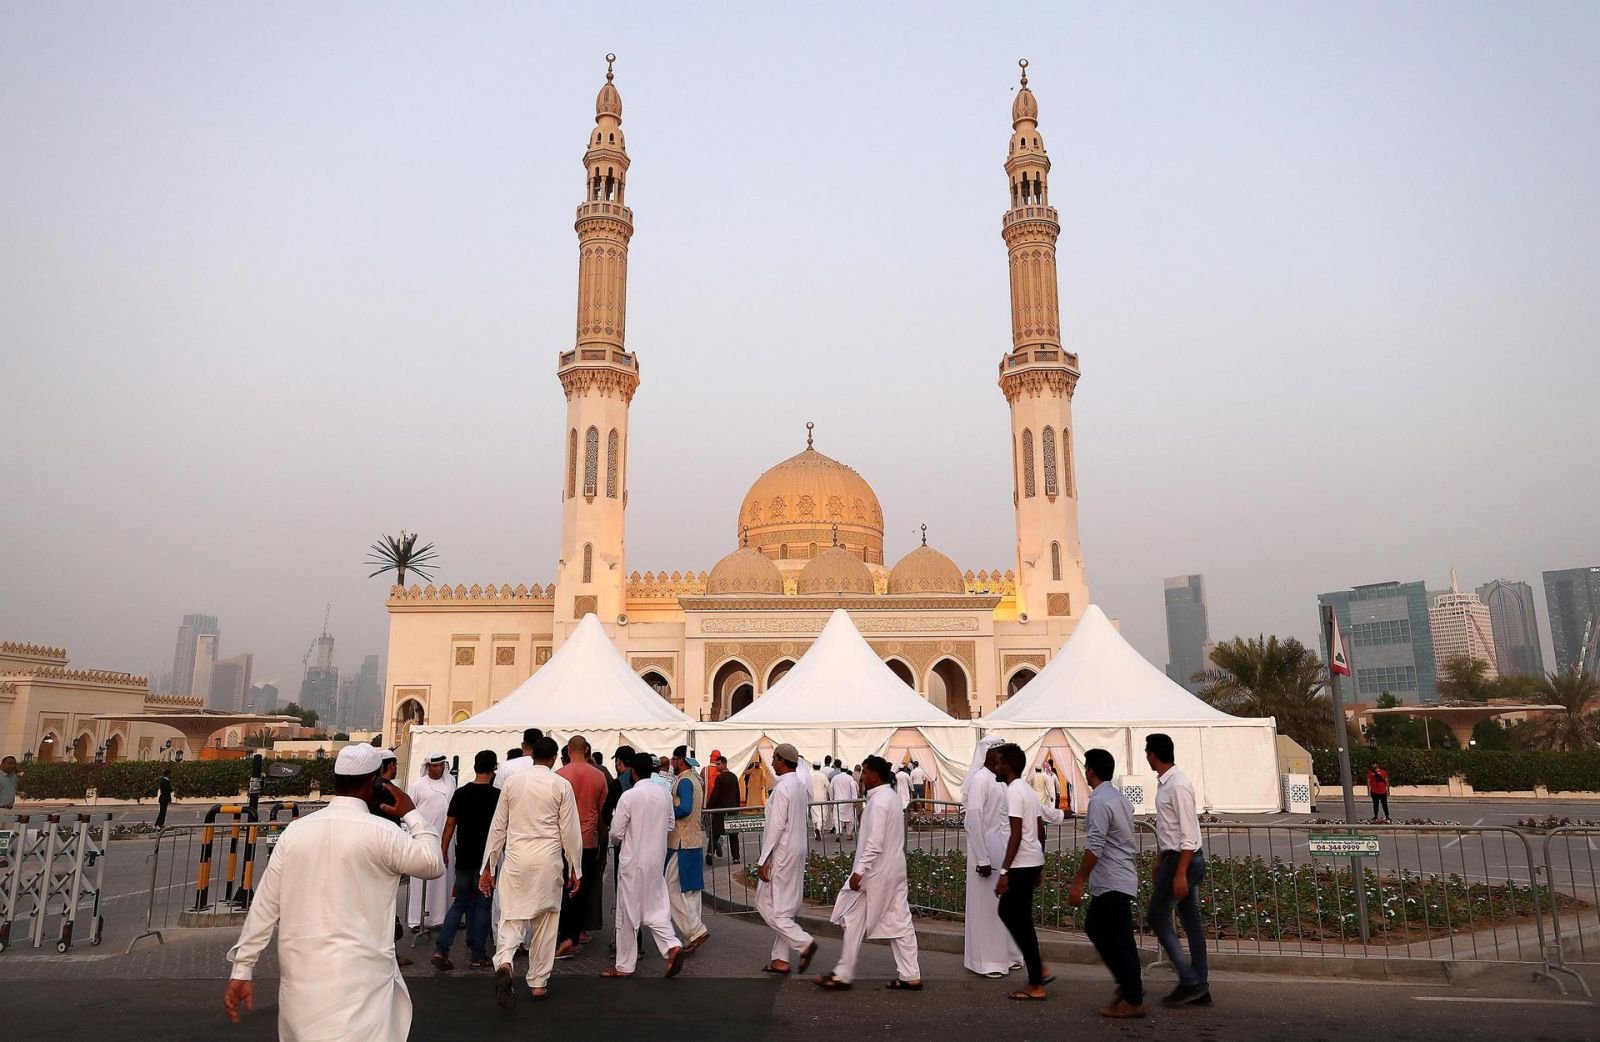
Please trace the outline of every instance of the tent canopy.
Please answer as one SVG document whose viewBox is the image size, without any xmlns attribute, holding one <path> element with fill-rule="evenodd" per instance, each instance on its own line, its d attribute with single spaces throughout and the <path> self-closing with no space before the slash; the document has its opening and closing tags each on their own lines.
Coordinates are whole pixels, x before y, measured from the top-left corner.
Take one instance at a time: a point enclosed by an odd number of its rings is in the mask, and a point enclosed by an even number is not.
<svg viewBox="0 0 1600 1042">
<path fill-rule="evenodd" d="M 1206 704 L 1143 658 L 1122 636 L 1098 605 L 1089 606 L 1060 652 L 1021 691 L 984 718 L 985 725 L 1007 723 L 1042 725 L 1147 722 L 1183 722 L 1216 723 L 1236 719 Z"/>
<path fill-rule="evenodd" d="M 844 609 L 835 609 L 818 638 L 786 675 L 750 705 L 723 722 L 729 727 L 764 727 L 774 725 L 796 725 L 846 728 L 867 725 L 917 726 L 963 724 L 930 703 L 892 672 L 863 638 Z"/>
<path fill-rule="evenodd" d="M 467 728 L 539 727 L 547 731 L 576 728 L 606 728 L 657 724 L 689 726 L 689 718 L 638 677 L 621 655 L 594 614 L 588 614 L 546 663 L 498 703 L 455 726 Z"/>
</svg>

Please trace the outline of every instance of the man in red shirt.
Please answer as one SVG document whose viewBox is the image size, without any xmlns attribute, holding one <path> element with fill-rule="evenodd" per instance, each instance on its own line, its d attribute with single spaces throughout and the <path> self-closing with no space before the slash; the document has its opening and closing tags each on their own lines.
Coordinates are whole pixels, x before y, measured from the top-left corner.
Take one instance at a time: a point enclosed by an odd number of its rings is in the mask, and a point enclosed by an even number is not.
<svg viewBox="0 0 1600 1042">
<path fill-rule="evenodd" d="M 1379 822 L 1386 822 L 1389 817 L 1388 798 L 1390 787 L 1388 774 L 1379 763 L 1374 763 L 1367 772 L 1366 783 L 1373 806 L 1374 819 Z"/>
<path fill-rule="evenodd" d="M 591 764 L 589 743 L 583 736 L 573 736 L 566 745 L 571 761 L 555 773 L 570 784 L 574 792 L 582 836 L 583 851 L 579 868 L 580 883 L 576 892 L 564 894 L 558 929 L 557 959 L 574 955 L 582 942 L 590 895 L 601 886 L 603 867 L 600 821 L 608 790 L 608 781 L 604 773 Z"/>
</svg>

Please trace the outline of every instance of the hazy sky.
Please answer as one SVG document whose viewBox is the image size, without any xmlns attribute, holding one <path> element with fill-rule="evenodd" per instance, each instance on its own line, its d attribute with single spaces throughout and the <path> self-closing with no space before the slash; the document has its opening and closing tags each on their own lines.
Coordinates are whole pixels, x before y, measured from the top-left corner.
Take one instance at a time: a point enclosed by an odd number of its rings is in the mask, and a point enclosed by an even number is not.
<svg viewBox="0 0 1600 1042">
<path fill-rule="evenodd" d="M 1083 539 L 1093 596 L 1157 666 L 1166 662 L 1161 578 L 1195 570 L 1208 576 L 1213 637 L 1268 631 L 1314 639 L 1317 592 L 1386 579 L 1538 579 L 1542 569 L 1600 563 L 1600 483 L 1594 479 L 1600 329 L 1600 4 L 1035 4 L 1022 19 L 985 5 L 64 4 L 0 2 L 0 638 L 67 644 L 77 665 L 144 671 L 166 665 L 184 612 L 220 615 L 223 654 L 256 651 L 256 676 L 293 690 L 328 601 L 344 669 L 386 646 L 385 581 L 366 579 L 366 544 L 405 525 L 437 543 L 449 582 L 551 582 L 557 557 L 563 399 L 553 370 L 573 339 L 580 162 L 608 49 L 618 53 L 635 213 L 628 338 L 644 374 L 632 411 L 628 569 L 705 569 L 735 545 L 739 500 L 762 469 L 802 448 L 806 420 L 817 422 L 817 448 L 859 469 L 883 500 L 890 560 L 914 546 L 918 523 L 965 568 L 1015 568 L 1007 415 L 995 368 L 1009 341 L 1003 170 L 1017 57 L 1029 56 L 1059 211 L 1064 340 L 1085 370 L 1075 402 Z"/>
</svg>

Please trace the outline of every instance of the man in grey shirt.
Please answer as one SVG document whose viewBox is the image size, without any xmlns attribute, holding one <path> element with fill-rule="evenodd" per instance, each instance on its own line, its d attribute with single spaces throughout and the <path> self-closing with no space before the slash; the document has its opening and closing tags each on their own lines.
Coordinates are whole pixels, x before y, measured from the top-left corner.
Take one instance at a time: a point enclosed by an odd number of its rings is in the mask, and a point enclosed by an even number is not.
<svg viewBox="0 0 1600 1042">
<path fill-rule="evenodd" d="M 1085 778 L 1093 791 L 1088 802 L 1083 860 L 1069 892 L 1069 902 L 1074 908 L 1081 905 L 1086 881 L 1091 895 L 1084 929 L 1118 985 L 1116 998 L 1099 1012 L 1105 1017 L 1119 1019 L 1144 1017 L 1142 974 L 1135 942 L 1132 904 L 1138 890 L 1133 809 L 1126 797 L 1110 783 L 1116 769 L 1112 753 L 1096 747 L 1085 754 Z"/>
<path fill-rule="evenodd" d="M 21 777 L 15 757 L 7 754 L 0 762 L 0 809 L 12 809 L 18 794 Z"/>
</svg>

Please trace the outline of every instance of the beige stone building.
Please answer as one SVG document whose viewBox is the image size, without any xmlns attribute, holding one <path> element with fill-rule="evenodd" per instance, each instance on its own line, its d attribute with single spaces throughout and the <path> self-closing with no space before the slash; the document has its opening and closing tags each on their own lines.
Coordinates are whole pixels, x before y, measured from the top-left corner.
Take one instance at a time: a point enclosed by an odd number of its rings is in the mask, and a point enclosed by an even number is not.
<svg viewBox="0 0 1600 1042">
<path fill-rule="evenodd" d="M 1499 677 L 1499 666 L 1493 635 L 1490 609 L 1474 592 L 1462 592 L 1455 572 L 1452 568 L 1450 591 L 1436 596 L 1429 608 L 1429 618 L 1436 668 L 1441 676 L 1449 662 L 1459 657 L 1480 660 L 1487 664 L 1486 680 Z"/>
<path fill-rule="evenodd" d="M 625 347 L 628 248 L 634 226 L 626 198 L 629 158 L 622 129 L 622 101 L 609 63 L 583 159 L 585 174 L 575 227 L 579 244 L 576 344 L 557 358 L 557 375 L 567 403 L 561 493 L 561 547 L 552 584 L 422 585 L 392 588 L 385 718 L 389 735 L 402 738 L 411 724 L 459 722 L 493 705 L 539 668 L 584 615 L 595 613 L 639 675 L 693 718 L 718 721 L 760 697 L 808 648 L 835 608 L 844 608 L 892 670 L 934 704 L 959 717 L 980 717 L 1032 678 L 1065 639 L 1089 602 L 1077 518 L 1078 495 L 1071 404 L 1079 376 L 1078 357 L 1061 344 L 1055 249 L 1060 226 L 1048 192 L 1050 162 L 1038 125 L 1038 104 L 1024 73 L 1011 110 L 1012 131 L 1004 162 L 1009 203 L 1000 224 L 1011 275 L 1011 347 L 999 359 L 999 386 L 1012 411 L 1008 444 L 994 445 L 996 460 L 1010 458 L 1014 477 L 1015 563 L 1004 569 L 965 570 L 932 547 L 921 545 L 892 565 L 884 558 L 884 516 L 866 478 L 816 449 L 809 424 L 805 448 L 754 479 L 736 518 L 708 521 L 727 525 L 732 552 L 707 570 L 629 572 L 625 542 L 631 402 L 641 383 L 641 361 Z"/>
</svg>

